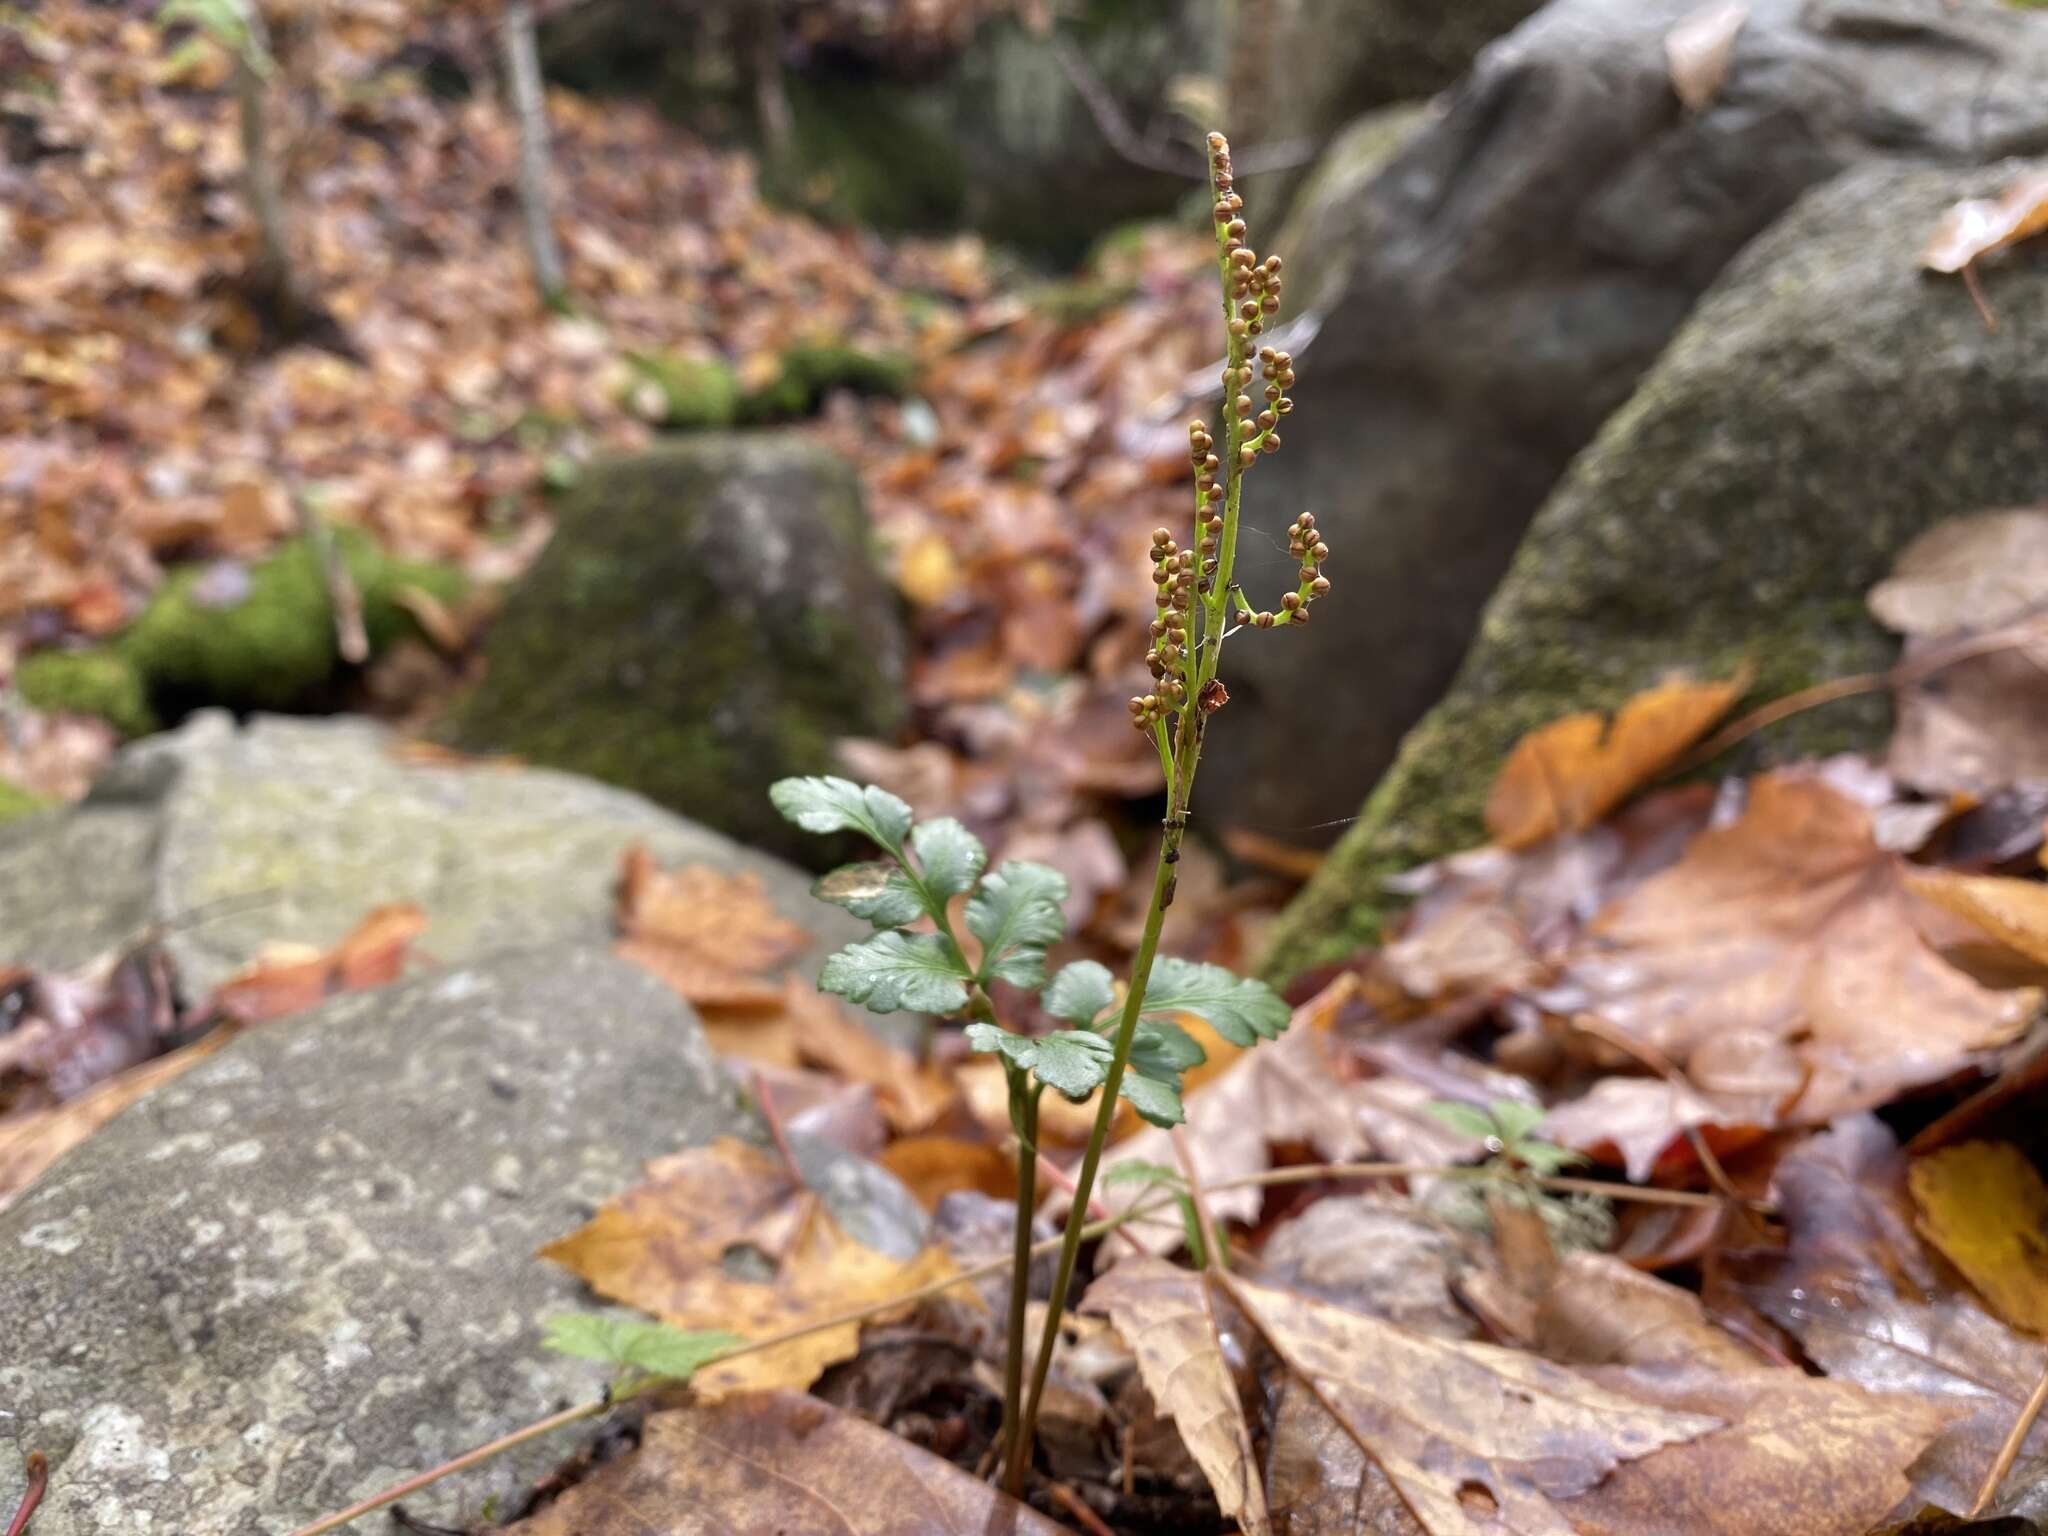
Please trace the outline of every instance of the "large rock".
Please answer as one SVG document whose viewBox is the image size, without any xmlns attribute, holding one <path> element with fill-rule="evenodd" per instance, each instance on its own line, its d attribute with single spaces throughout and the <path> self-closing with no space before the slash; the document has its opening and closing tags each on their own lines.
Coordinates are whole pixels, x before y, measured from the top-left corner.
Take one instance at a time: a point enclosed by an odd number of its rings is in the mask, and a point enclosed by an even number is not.
<svg viewBox="0 0 2048 1536">
<path fill-rule="evenodd" d="M 590 1304 L 576 1280 L 532 1255 L 638 1177 L 644 1160 L 722 1133 L 759 1135 L 685 1004 L 636 967 L 591 948 L 554 946 L 503 953 L 382 990 L 340 997 L 312 1014 L 251 1032 L 113 1122 L 0 1215 L 0 1312 L 8 1331 L 0 1377 L 0 1507 L 14 1508 L 28 1451 L 42 1450 L 54 1468 L 36 1536 L 274 1536 L 599 1390 L 601 1368 L 544 1351 L 537 1340 L 546 1314 Z M 408 1502 L 423 1519 L 467 1526 L 489 1508 L 513 1513 L 522 1489 L 574 1447 L 560 1440 L 538 1443 Z M 874 1182 L 856 1174 L 822 1183 L 843 1214 L 860 1215 Z"/>
<path fill-rule="evenodd" d="M 2028 166 L 2014 161 L 1989 172 L 1863 168 L 1810 195 L 1731 267 L 1625 407 L 1608 422 L 1535 521 L 1449 694 L 1408 737 L 1392 770 L 1275 935 L 1267 969 L 1283 976 L 1370 938 L 1388 904 L 1384 876 L 1478 838 L 1485 785 L 1522 731 L 1569 711 L 1611 707 L 1672 668 L 1725 676 L 1744 660 L 1758 667 L 1759 697 L 1889 665 L 1896 646 L 1867 616 L 1862 599 L 1910 538 L 1942 518 L 2040 498 L 2048 473 L 2048 261 L 2025 252 L 1984 274 L 1999 329 L 1987 330 L 1958 281 L 1920 273 L 1916 256 L 1943 210 L 1961 196 L 1993 193 Z M 1879 742 L 1888 712 L 1879 694 L 1800 716 L 1749 742 L 1738 765 Z"/>
<path fill-rule="evenodd" d="M 449 730 L 461 744 L 584 773 L 640 792 L 712 827 L 799 858 L 818 858 L 818 845 L 775 814 L 765 790 L 778 776 L 829 770 L 834 741 L 846 735 L 891 737 L 903 713 L 906 640 L 897 600 L 873 563 L 857 478 L 843 460 L 800 435 L 704 434 L 592 467 L 563 505 L 550 545 L 510 598 L 488 641 L 486 679 L 457 709 Z"/>
<path fill-rule="evenodd" d="M 1453 6 L 1438 0 L 1240 0 L 1230 82 L 1229 130 L 1235 141 L 1255 151 L 1287 149 L 1289 164 L 1249 176 L 1245 188 L 1257 207 L 1275 211 L 1289 207 L 1308 170 L 1297 154 L 1320 152 L 1345 125 L 1373 109 L 1427 98 L 1460 78 L 1483 46 L 1523 22 L 1544 0 L 1468 0 Z"/>
<path fill-rule="evenodd" d="M 0 931 L 11 963 L 69 969 L 142 936 L 157 923 L 188 991 L 200 995 L 278 939 L 331 946 L 377 904 L 418 902 L 430 917 L 420 948 L 450 963 L 499 949 L 574 940 L 598 943 L 612 934 L 613 889 L 624 850 L 639 842 L 662 864 L 699 863 L 756 876 L 783 913 L 819 937 L 801 967 L 867 930 L 840 912 L 810 899 L 801 873 L 620 790 L 553 771 L 417 761 L 392 736 L 366 721 L 260 717 L 245 728 L 213 712 L 127 750 L 79 808 L 0 827 Z"/>
<path fill-rule="evenodd" d="M 1529 519 L 1572 457 L 1623 401 L 1724 264 L 1808 189 L 1860 161 L 1893 157 L 1965 166 L 2036 149 L 2048 135 L 2048 16 L 1978 0 L 1754 0 L 1723 89 L 1703 113 L 1683 109 L 1669 81 L 1664 38 L 1698 0 L 1558 0 L 1484 51 L 1470 76 L 1378 176 L 1319 214 L 1314 246 L 1288 252 L 1290 302 L 1322 317 L 1319 333 L 1295 349 L 1300 382 L 1283 452 L 1259 466 L 1245 500 L 1256 552 L 1303 509 L 1313 510 L 1335 554 L 1328 571 L 1337 588 L 1308 631 L 1234 645 L 1225 668 L 1239 718 L 1211 734 L 1197 810 L 1303 840 L 1342 821 L 1391 758 L 1404 732 L 1444 691 Z"/>
</svg>

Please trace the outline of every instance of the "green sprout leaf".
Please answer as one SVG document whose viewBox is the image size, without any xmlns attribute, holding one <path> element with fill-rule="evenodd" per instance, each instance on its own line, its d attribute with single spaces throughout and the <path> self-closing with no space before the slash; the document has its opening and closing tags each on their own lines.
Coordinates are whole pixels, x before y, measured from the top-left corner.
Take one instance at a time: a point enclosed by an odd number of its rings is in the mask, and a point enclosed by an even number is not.
<svg viewBox="0 0 2048 1536">
<path fill-rule="evenodd" d="M 1198 1214 L 1183 1176 L 1177 1170 L 1139 1159 L 1113 1165 L 1104 1176 L 1105 1182 L 1111 1184 L 1134 1183 L 1163 1189 L 1173 1193 L 1183 1223 L 1185 1243 L 1196 1269 L 1207 1269 L 1206 1252 Z"/>
<path fill-rule="evenodd" d="M 1495 1099 L 1489 1106 L 1495 1132 L 1503 1142 L 1512 1143 L 1522 1141 L 1541 1124 L 1547 1113 L 1542 1106 L 1509 1099 Z"/>
<path fill-rule="evenodd" d="M 1035 988 L 1043 984 L 1045 949 L 1064 935 L 1065 923 L 1061 905 L 1070 893 L 1065 876 L 1047 866 L 1025 861 L 1008 861 L 983 878 L 966 908 L 966 924 L 985 947 L 979 980 L 999 979 L 1020 987 Z"/>
<path fill-rule="evenodd" d="M 1101 1014 L 1115 1002 L 1114 980 L 1109 969 L 1097 961 L 1083 960 L 1068 964 L 1055 975 L 1041 997 L 1041 1005 L 1047 1014 L 1085 1028 L 1093 1026 Z"/>
<path fill-rule="evenodd" d="M 880 1014 L 903 1010 L 948 1015 L 966 1006 L 968 972 L 944 940 L 934 935 L 912 935 L 894 930 L 846 947 L 827 959 L 818 981 L 819 990 L 838 995 Z"/>
<path fill-rule="evenodd" d="M 1287 1028 L 1291 1010 L 1280 996 L 1262 982 L 1238 977 L 1224 967 L 1167 957 L 1158 960 L 1144 998 L 1144 1016 L 1183 1012 L 1196 1014 L 1230 1042 L 1246 1048 L 1255 1045 L 1260 1038 L 1274 1039 Z"/>
<path fill-rule="evenodd" d="M 966 891 L 980 878 L 987 862 L 987 853 L 982 843 L 958 820 L 950 817 L 919 823 L 911 833 L 911 843 L 918 861 L 926 889 L 941 907 L 948 898 Z"/>
<path fill-rule="evenodd" d="M 1104 1082 L 1113 1053 L 1112 1043 L 1094 1032 L 1069 1030 L 1038 1037 L 1022 1036 L 985 1023 L 970 1024 L 965 1036 L 973 1050 L 999 1053 L 1014 1065 L 1035 1075 L 1042 1083 L 1077 1101 L 1085 1098 Z"/>
<path fill-rule="evenodd" d="M 813 886 L 814 897 L 837 905 L 881 929 L 893 929 L 915 921 L 925 910 L 923 897 L 907 875 L 897 866 L 886 860 L 841 866 L 821 878 Z"/>
<path fill-rule="evenodd" d="M 1498 1136 L 1498 1130 L 1491 1114 L 1486 1111 L 1464 1103 L 1449 1101 L 1435 1101 L 1424 1106 L 1427 1112 L 1460 1135 L 1484 1140 Z"/>
<path fill-rule="evenodd" d="M 1171 1083 L 1177 1090 L 1182 1073 L 1206 1060 L 1206 1051 L 1187 1031 L 1169 1020 L 1144 1020 L 1134 1033 L 1129 1061 L 1130 1068 L 1149 1077 Z"/>
<path fill-rule="evenodd" d="M 1171 1082 L 1143 1074 L 1135 1070 L 1127 1070 L 1119 1085 L 1119 1095 L 1130 1103 L 1139 1116 L 1154 1125 L 1167 1129 L 1185 1122 L 1185 1113 L 1177 1079 Z"/>
<path fill-rule="evenodd" d="M 745 1341 L 739 1335 L 718 1331 L 685 1331 L 664 1323 L 592 1313 L 563 1313 L 545 1319 L 543 1346 L 566 1355 L 608 1363 L 642 1379 L 629 1379 L 613 1390 L 615 1399 L 657 1384 L 686 1382 L 699 1369 Z"/>
<path fill-rule="evenodd" d="M 821 834 L 849 831 L 858 832 L 899 858 L 913 818 L 910 806 L 899 798 L 875 786 L 864 787 L 837 776 L 816 776 L 781 779 L 769 787 L 770 800 L 784 817 L 806 831 Z"/>
</svg>

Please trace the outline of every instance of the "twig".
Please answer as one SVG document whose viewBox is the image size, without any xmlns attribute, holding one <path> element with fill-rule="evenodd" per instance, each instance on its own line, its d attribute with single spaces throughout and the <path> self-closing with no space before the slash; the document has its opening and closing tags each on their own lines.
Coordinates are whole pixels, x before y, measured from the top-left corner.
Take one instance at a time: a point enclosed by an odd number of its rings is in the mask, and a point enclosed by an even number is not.
<svg viewBox="0 0 2048 1536">
<path fill-rule="evenodd" d="M 1667 778 L 1701 767 L 1727 749 L 1768 726 L 1815 707 L 1863 693 L 1909 685 L 1968 659 L 2012 649 L 2043 638 L 2045 619 L 2037 615 L 2019 623 L 1971 637 L 1903 662 L 1886 672 L 1855 674 L 1820 683 L 1774 700 L 1742 716 L 1702 742 L 1668 771 Z"/>
<path fill-rule="evenodd" d="M 1117 1536 L 1114 1532 L 1075 1490 L 1062 1483 L 1048 1479 L 1045 1485 L 1052 1498 L 1064 1508 L 1093 1536 Z"/>
<path fill-rule="evenodd" d="M 774 1106 L 770 1090 L 762 1072 L 757 1068 L 752 1075 L 754 1094 L 775 1147 L 793 1184 L 800 1189 L 806 1187 L 806 1182 L 796 1158 L 780 1116 Z"/>
<path fill-rule="evenodd" d="M 6 1536 L 25 1536 L 32 1517 L 46 1491 L 48 1479 L 48 1460 L 41 1451 L 31 1451 L 25 1459 L 26 1486 L 16 1511 L 6 1531 Z"/>
<path fill-rule="evenodd" d="M 1422 1177 L 1445 1178 L 1484 1178 L 1494 1176 L 1486 1167 L 1385 1163 L 1335 1163 L 1284 1167 L 1223 1181 L 1209 1187 L 1211 1192 L 1329 1179 Z M 1590 1194 L 1625 1202 L 1719 1208 L 1722 1196 L 1695 1191 L 1673 1190 L 1562 1176 L 1535 1176 L 1532 1182 L 1552 1191 Z M 1773 1208 L 1767 1202 L 1745 1201 L 1751 1208 L 1767 1212 Z"/>
<path fill-rule="evenodd" d="M 2012 1430 L 2002 1445 L 1965 1518 L 1974 1520 L 1990 1505 L 2048 1399 L 2048 1369 L 2043 1374 L 2023 1408 Z"/>
</svg>

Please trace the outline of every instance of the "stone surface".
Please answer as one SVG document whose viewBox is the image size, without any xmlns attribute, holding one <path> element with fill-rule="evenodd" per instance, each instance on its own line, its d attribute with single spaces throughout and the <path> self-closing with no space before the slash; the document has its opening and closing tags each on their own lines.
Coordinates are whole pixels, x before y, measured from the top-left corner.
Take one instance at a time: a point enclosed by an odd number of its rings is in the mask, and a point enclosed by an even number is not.
<svg viewBox="0 0 2048 1536">
<path fill-rule="evenodd" d="M 201 995 L 276 940 L 331 946 L 377 904 L 418 902 L 430 917 L 418 951 L 446 963 L 505 948 L 574 940 L 598 943 L 612 935 L 613 889 L 624 850 L 641 843 L 664 865 L 691 862 L 756 875 L 781 912 L 818 938 L 797 968 L 811 975 L 829 949 L 867 933 L 866 926 L 809 897 L 807 876 L 623 791 L 544 769 L 423 764 L 407 760 L 390 734 L 363 720 L 259 717 L 245 728 L 213 712 L 125 750 L 80 808 L 0 828 L 0 925 L 14 963 L 69 968 L 138 938 L 158 922 L 188 993 Z"/>
<path fill-rule="evenodd" d="M 1958 281 L 1920 273 L 1915 258 L 1938 217 L 1960 196 L 1992 194 L 2029 167 L 2020 161 L 1971 172 L 1868 166 L 1811 194 L 1732 266 L 1623 409 L 1609 421 L 1537 517 L 1449 694 L 1410 735 L 1357 822 L 1279 925 L 1266 969 L 1283 976 L 1368 938 L 1389 902 L 1384 876 L 1479 838 L 1484 788 L 1518 735 L 1574 709 L 1610 708 L 1673 668 L 1725 676 L 1744 659 L 1758 667 L 1757 698 L 1889 665 L 1897 646 L 1867 615 L 1863 598 L 1911 537 L 1946 517 L 2039 499 L 2048 450 L 2048 259 L 2025 249 L 1985 270 L 1984 285 L 2000 326 L 1988 331 Z M 1875 693 L 1804 715 L 1750 740 L 1733 766 L 1881 742 L 1888 711 Z"/>
<path fill-rule="evenodd" d="M 1321 152 L 1349 122 L 1374 109 L 1425 98 L 1458 80 L 1484 45 L 1512 29 L 1540 7 L 1542 0 L 1467 0 L 1452 6 L 1438 0 L 1240 0 L 1238 46 L 1231 73 L 1229 131 L 1238 143 L 1255 148 L 1295 147 Z M 1306 162 L 1249 176 L 1244 190 L 1255 206 L 1276 211 L 1290 207 L 1308 170 Z"/>
<path fill-rule="evenodd" d="M 636 1178 L 645 1159 L 750 1124 L 684 1004 L 638 969 L 593 949 L 556 948 L 499 956 L 331 1002 L 308 1016 L 252 1033 L 145 1100 L 63 1161 L 0 1218 L 0 1309 L 9 1333 L 0 1379 L 0 1505 L 12 1510 L 27 1450 L 42 1449 L 55 1470 L 36 1536 L 273 1536 L 599 1389 L 602 1369 L 539 1349 L 540 1318 L 585 1303 L 576 1280 L 531 1255 Z M 476 1520 L 493 1493 L 508 1514 L 523 1483 L 548 1470 L 569 1446 L 544 1443 L 420 1497 L 415 1514 L 449 1524 Z"/>
<path fill-rule="evenodd" d="M 1328 572 L 1337 589 L 1309 630 L 1235 644 L 1224 662 L 1234 718 L 1209 736 L 1196 812 L 1298 840 L 1331 836 L 1392 757 L 1402 735 L 1444 691 L 1528 522 L 1561 472 L 1629 393 L 1724 265 L 1808 189 L 1856 163 L 1893 157 L 1966 167 L 2048 143 L 2048 15 L 1975 0 L 1754 0 L 1725 87 L 1703 113 L 1683 110 L 1669 82 L 1663 39 L 1698 0 L 1556 0 L 1481 54 L 1472 72 L 1379 175 L 1322 213 L 1314 247 L 1287 251 L 1289 313 L 1320 316 L 1314 339 L 1295 346 L 1300 409 L 1288 419 L 1285 451 L 1262 463 L 1247 485 L 1248 549 L 1284 549 L 1284 525 L 1311 509 L 1334 552 Z M 1270 238 L 1278 211 L 1252 205 L 1254 239 Z M 1269 608 L 1278 591 L 1254 569 L 1250 597 Z"/>
<path fill-rule="evenodd" d="M 593 465 L 562 505 L 552 542 L 512 593 L 486 645 L 486 679 L 454 712 L 449 733 L 465 747 L 506 752 L 636 790 L 700 822 L 796 858 L 818 859 L 821 845 L 782 820 L 766 798 L 768 783 L 786 774 L 828 771 L 839 736 L 892 736 L 904 708 L 905 637 L 899 604 L 873 562 L 857 479 L 845 461 L 804 437 L 780 433 L 699 434 L 652 451 Z"/>
</svg>

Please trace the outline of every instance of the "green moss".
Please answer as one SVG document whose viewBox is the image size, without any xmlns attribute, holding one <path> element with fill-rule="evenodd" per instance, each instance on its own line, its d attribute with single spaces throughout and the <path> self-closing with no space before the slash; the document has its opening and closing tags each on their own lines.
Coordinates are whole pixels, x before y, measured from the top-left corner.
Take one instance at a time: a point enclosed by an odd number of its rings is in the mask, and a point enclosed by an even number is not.
<svg viewBox="0 0 2048 1536">
<path fill-rule="evenodd" d="M 234 708 L 288 708 L 309 698 L 342 671 L 326 574 L 310 542 L 299 537 L 247 569 L 247 591 L 231 605 L 215 606 L 205 599 L 203 567 L 173 571 L 134 624 L 116 643 L 120 656 L 136 670 L 154 703 L 213 704 Z M 359 530 L 336 529 L 334 543 L 361 597 L 365 632 L 373 655 L 418 627 L 401 602 L 406 588 L 416 588 L 444 603 L 459 599 L 468 583 L 450 567 L 391 560 Z"/>
<path fill-rule="evenodd" d="M 48 808 L 52 802 L 29 791 L 4 778 L 0 778 L 0 825 L 7 824 Z"/>
<path fill-rule="evenodd" d="M 626 357 L 639 379 L 653 384 L 660 392 L 665 409 L 660 425 L 681 430 L 716 428 L 733 424 L 741 396 L 738 381 L 731 368 L 721 360 L 678 356 L 661 353 L 633 352 Z"/>
<path fill-rule="evenodd" d="M 916 376 L 912 360 L 898 353 L 871 351 L 843 343 L 817 342 L 794 345 L 782 355 L 780 372 L 773 382 L 739 397 L 736 419 L 745 424 L 762 424 L 801 419 L 814 413 L 827 394 L 838 388 L 869 396 L 900 398 L 909 393 Z"/>
<path fill-rule="evenodd" d="M 791 75 L 786 82 L 793 125 L 789 152 L 763 166 L 762 189 L 782 201 L 839 222 L 893 229 L 937 229 L 957 225 L 967 199 L 969 174 L 932 96 L 885 79 L 817 79 Z"/>
<path fill-rule="evenodd" d="M 15 685 L 25 700 L 39 710 L 88 715 L 104 719 L 125 737 L 144 736 L 159 725 L 147 697 L 144 679 L 132 662 L 111 646 L 78 651 L 46 651 L 28 657 L 16 668 Z"/>
</svg>

